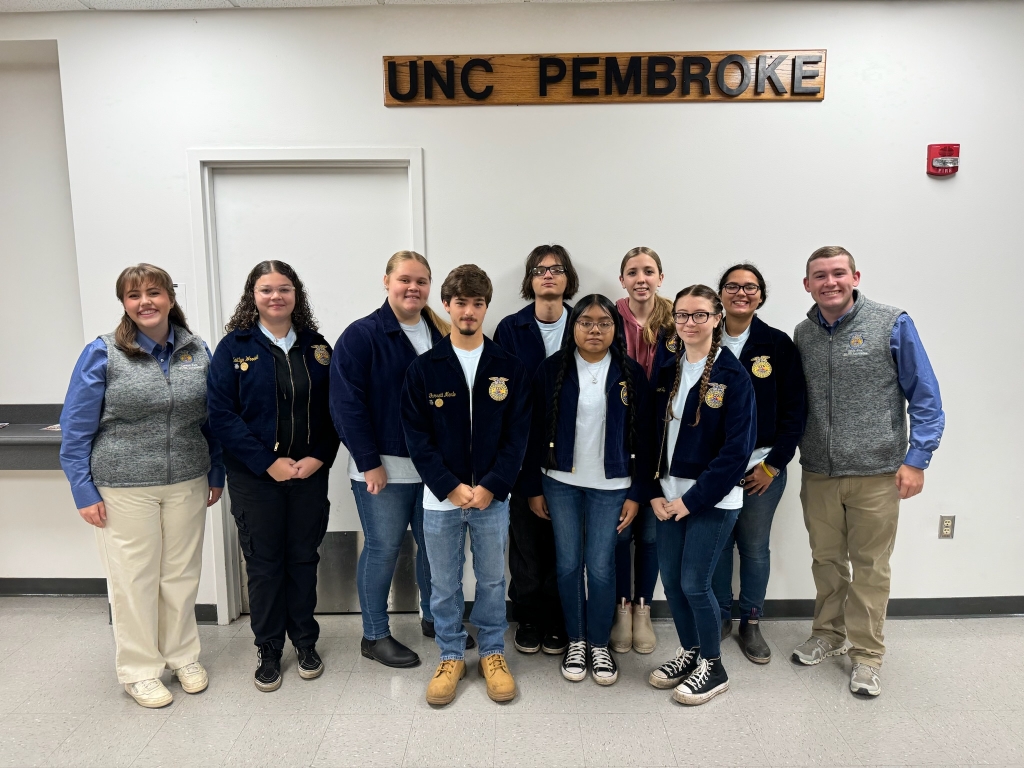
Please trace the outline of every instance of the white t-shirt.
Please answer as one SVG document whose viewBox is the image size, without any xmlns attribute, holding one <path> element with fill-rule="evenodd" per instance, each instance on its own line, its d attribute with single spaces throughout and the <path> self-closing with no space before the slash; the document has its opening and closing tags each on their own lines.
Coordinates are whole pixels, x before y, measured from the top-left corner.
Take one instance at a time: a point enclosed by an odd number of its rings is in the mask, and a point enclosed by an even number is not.
<svg viewBox="0 0 1024 768">
<path fill-rule="evenodd" d="M 386 471 L 388 483 L 405 484 L 418 483 L 422 481 L 411 458 L 387 455 L 381 455 L 382 465 Z M 423 354 L 432 347 L 432 340 L 429 328 L 422 316 L 420 321 L 413 325 L 400 324 L 401 328 L 405 332 L 417 355 Z M 365 482 L 365 474 L 359 471 L 354 460 L 350 455 L 347 468 L 349 479 L 359 482 Z"/>
<path fill-rule="evenodd" d="M 472 432 L 473 390 L 478 364 L 482 356 L 483 344 L 471 351 L 466 351 L 453 347 L 460 364 L 462 366 L 469 390 L 470 428 Z M 437 499 L 426 485 L 424 485 L 423 505 L 425 509 L 442 511 L 447 510 L 453 510 L 459 508 L 446 498 L 442 500 Z"/>
<path fill-rule="evenodd" d="M 672 404 L 673 418 L 669 425 L 667 449 L 669 467 L 673 456 L 680 431 L 683 411 L 689 390 L 700 381 L 707 357 L 695 363 L 688 363 L 685 354 L 681 357 L 682 373 L 679 389 Z M 668 475 L 660 481 L 663 494 L 668 501 L 679 499 L 696 484 L 696 479 L 680 478 Z M 743 505 L 743 489 L 737 485 L 715 506 L 724 509 L 740 509 Z"/>
<path fill-rule="evenodd" d="M 596 364 L 587 363 L 577 350 L 574 354 L 580 386 L 575 425 L 575 440 L 572 472 L 545 469 L 545 473 L 551 478 L 570 485 L 600 490 L 617 490 L 630 488 L 631 478 L 605 478 L 604 452 L 607 418 L 607 406 L 606 385 L 612 355 L 606 353 L 604 358 Z"/>
<path fill-rule="evenodd" d="M 742 350 L 750 335 L 752 325 L 748 327 L 739 337 L 733 337 L 723 332 L 722 341 L 723 346 L 727 347 L 739 361 Z M 755 466 L 765 459 L 771 451 L 771 447 L 762 447 L 756 449 L 751 455 L 748 463 L 747 470 Z M 741 365 L 745 365 L 741 359 Z"/>
<path fill-rule="evenodd" d="M 564 308 L 559 319 L 551 323 L 547 323 L 535 320 L 541 334 L 545 348 L 546 357 L 549 357 L 557 352 L 561 347 L 567 317 L 569 313 Z"/>
</svg>

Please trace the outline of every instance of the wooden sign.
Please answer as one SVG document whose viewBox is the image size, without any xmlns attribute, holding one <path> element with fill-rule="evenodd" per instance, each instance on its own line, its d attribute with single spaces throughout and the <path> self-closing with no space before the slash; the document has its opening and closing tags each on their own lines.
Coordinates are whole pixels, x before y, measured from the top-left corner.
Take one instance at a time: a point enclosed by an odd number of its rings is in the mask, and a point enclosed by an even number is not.
<svg viewBox="0 0 1024 768">
<path fill-rule="evenodd" d="M 689 52 L 589 54 L 505 54 L 485 56 L 396 56 L 383 58 L 385 106 L 521 105 L 540 104 L 733 101 L 766 102 L 822 101 L 825 89 L 825 50 L 787 51 Z"/>
</svg>

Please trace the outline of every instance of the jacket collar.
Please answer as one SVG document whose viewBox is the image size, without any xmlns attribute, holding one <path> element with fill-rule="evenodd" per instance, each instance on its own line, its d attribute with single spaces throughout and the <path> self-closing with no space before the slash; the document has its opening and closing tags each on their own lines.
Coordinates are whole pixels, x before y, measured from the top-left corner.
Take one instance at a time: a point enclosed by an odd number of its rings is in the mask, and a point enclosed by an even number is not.
<svg viewBox="0 0 1024 768">
<path fill-rule="evenodd" d="M 755 314 L 752 320 L 750 328 L 750 335 L 747 342 L 749 344 L 771 344 L 771 328 Z"/>
<path fill-rule="evenodd" d="M 520 327 L 531 326 L 536 326 L 535 304 L 531 302 L 515 313 L 515 324 Z M 572 313 L 572 306 L 563 301 L 562 305 L 566 313 Z M 568 320 L 568 314 L 565 319 Z"/>
<path fill-rule="evenodd" d="M 235 332 L 236 338 L 242 339 L 251 338 L 264 347 L 269 351 L 271 345 L 265 334 L 254 326 L 250 328 L 238 329 Z M 296 340 L 295 344 L 305 350 L 317 339 L 319 334 L 308 329 L 296 330 Z"/>
<path fill-rule="evenodd" d="M 853 293 L 855 300 L 853 306 L 844 316 L 840 318 L 832 328 L 835 329 L 840 324 L 852 320 L 860 310 L 866 300 L 861 291 L 854 289 Z M 816 302 L 808 311 L 807 316 L 815 326 L 823 327 L 819 319 L 819 310 Z"/>
<path fill-rule="evenodd" d="M 402 327 L 389 303 L 386 298 L 382 305 L 377 311 L 386 334 L 396 334 L 402 331 Z M 432 340 L 436 344 L 439 336 L 441 335 L 439 330 L 434 325 L 427 314 L 422 313 L 421 316 L 430 331 Z"/>
<path fill-rule="evenodd" d="M 434 344 L 429 353 L 432 360 L 438 360 L 456 357 L 455 356 L 450 334 Z M 510 357 L 502 348 L 488 337 L 484 336 L 482 357 L 491 357 L 499 359 L 506 359 Z"/>
</svg>

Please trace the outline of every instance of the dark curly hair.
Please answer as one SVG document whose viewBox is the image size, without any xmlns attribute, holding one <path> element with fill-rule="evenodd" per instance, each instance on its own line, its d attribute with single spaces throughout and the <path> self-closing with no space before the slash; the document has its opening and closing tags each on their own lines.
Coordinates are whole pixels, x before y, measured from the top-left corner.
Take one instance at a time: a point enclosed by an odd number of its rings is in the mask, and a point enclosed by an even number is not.
<svg viewBox="0 0 1024 768">
<path fill-rule="evenodd" d="M 259 313 L 255 303 L 255 284 L 260 277 L 273 273 L 281 274 L 290 280 L 295 288 L 296 302 L 291 318 L 293 327 L 296 331 L 305 330 L 318 331 L 319 326 L 308 300 L 304 285 L 290 265 L 282 261 L 268 259 L 257 264 L 248 275 L 242 295 L 230 319 L 224 328 L 227 332 L 254 328 L 259 320 Z"/>
</svg>

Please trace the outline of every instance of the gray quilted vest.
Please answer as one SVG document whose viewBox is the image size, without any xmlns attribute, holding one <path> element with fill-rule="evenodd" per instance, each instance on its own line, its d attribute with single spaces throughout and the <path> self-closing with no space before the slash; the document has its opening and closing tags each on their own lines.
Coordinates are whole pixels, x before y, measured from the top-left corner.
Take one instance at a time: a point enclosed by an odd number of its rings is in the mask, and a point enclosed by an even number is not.
<svg viewBox="0 0 1024 768">
<path fill-rule="evenodd" d="M 92 446 L 91 467 L 93 482 L 99 487 L 137 487 L 170 485 L 206 475 L 210 468 L 209 446 L 200 429 L 207 419 L 207 372 L 209 361 L 202 339 L 175 325 L 175 346 L 169 366 L 169 377 L 165 377 L 157 360 L 152 355 L 130 358 L 116 347 L 113 333 L 101 336 L 107 347 L 108 357 L 105 398 L 98 431 Z"/>
<path fill-rule="evenodd" d="M 892 331 L 903 310 L 871 301 L 858 292 L 854 306 L 831 335 L 818 321 L 817 307 L 813 306 L 795 331 L 794 340 L 800 352 L 806 378 L 808 413 L 807 425 L 800 444 L 801 464 L 808 471 L 831 476 L 860 476 L 894 473 L 904 461 L 908 447 L 908 429 L 905 397 L 898 381 L 898 371 L 890 350 Z"/>
</svg>

